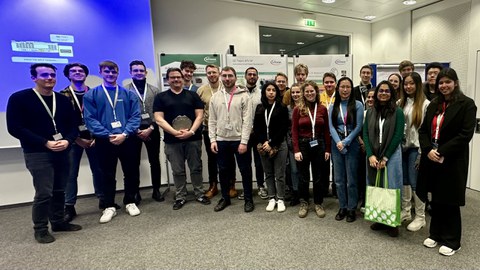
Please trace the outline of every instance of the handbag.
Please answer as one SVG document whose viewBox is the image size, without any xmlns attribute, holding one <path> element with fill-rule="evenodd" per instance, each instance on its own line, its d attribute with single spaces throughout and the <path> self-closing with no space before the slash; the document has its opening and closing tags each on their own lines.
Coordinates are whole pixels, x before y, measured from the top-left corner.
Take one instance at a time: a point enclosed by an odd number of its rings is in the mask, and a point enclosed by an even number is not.
<svg viewBox="0 0 480 270">
<path fill-rule="evenodd" d="M 400 189 L 389 189 L 388 184 L 387 167 L 385 167 L 384 176 L 384 182 L 383 187 L 380 187 L 381 170 L 377 170 L 375 186 L 367 186 L 366 191 L 366 198 L 364 219 L 389 226 L 393 227 L 397 227 L 401 225 L 400 217 L 401 215 L 401 196 Z"/>
</svg>

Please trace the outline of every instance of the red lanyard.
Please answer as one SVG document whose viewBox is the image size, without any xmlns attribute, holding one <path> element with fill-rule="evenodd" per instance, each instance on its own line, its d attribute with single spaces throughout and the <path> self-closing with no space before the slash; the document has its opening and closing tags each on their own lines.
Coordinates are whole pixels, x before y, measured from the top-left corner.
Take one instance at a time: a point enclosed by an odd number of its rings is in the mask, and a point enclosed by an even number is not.
<svg viewBox="0 0 480 270">
<path fill-rule="evenodd" d="M 439 140 L 441 126 L 443 125 L 445 111 L 446 109 L 446 105 L 445 101 L 442 105 L 443 109 L 442 113 L 440 114 L 435 115 L 432 121 L 432 140 L 433 138 L 435 142 L 438 142 L 438 138 Z"/>
</svg>

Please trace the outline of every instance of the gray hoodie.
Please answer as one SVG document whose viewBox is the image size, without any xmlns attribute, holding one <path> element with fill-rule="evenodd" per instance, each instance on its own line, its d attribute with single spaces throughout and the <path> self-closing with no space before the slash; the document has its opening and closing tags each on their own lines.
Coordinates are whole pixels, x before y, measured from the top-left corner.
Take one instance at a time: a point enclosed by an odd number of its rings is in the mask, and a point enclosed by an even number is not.
<svg viewBox="0 0 480 270">
<path fill-rule="evenodd" d="M 222 141 L 239 141 L 243 144 L 247 144 L 249 139 L 252 127 L 252 104 L 248 89 L 242 86 L 237 86 L 231 101 L 230 108 L 227 112 L 227 104 L 230 99 L 230 94 L 223 89 L 216 92 L 210 100 L 208 125 L 209 135 L 211 142 Z"/>
</svg>

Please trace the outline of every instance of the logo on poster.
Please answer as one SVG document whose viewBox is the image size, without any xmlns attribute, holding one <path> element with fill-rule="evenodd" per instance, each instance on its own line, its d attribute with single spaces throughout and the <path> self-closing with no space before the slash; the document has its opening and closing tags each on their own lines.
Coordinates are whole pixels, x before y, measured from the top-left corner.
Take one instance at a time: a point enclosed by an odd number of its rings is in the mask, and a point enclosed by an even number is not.
<svg viewBox="0 0 480 270">
<path fill-rule="evenodd" d="M 204 61 L 207 63 L 214 63 L 218 60 L 217 59 L 212 57 L 206 56 L 205 58 L 204 56 Z"/>
<path fill-rule="evenodd" d="M 276 60 L 274 59 L 269 62 L 273 65 L 281 65 L 282 63 L 282 61 Z"/>
<path fill-rule="evenodd" d="M 336 59 L 335 62 L 336 64 L 341 65 L 345 65 L 347 61 L 343 59 Z"/>
</svg>

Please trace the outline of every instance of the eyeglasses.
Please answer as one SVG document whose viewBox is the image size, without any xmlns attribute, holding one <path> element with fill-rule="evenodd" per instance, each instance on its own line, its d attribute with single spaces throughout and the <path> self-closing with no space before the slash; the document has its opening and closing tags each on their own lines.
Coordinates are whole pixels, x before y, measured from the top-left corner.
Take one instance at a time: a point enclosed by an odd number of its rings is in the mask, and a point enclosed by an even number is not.
<svg viewBox="0 0 480 270">
<path fill-rule="evenodd" d="M 84 73 L 86 72 L 82 69 L 70 69 L 69 72 L 72 73 Z"/>
<path fill-rule="evenodd" d="M 56 78 L 56 73 L 41 73 L 37 75 L 39 76 L 38 77 L 45 79 L 52 78 Z"/>
<path fill-rule="evenodd" d="M 107 74 L 116 74 L 119 72 L 115 70 L 110 70 L 106 69 L 101 72 L 103 72 Z"/>
<path fill-rule="evenodd" d="M 380 89 L 379 88 L 378 93 L 383 94 L 390 94 L 390 90 L 388 89 Z"/>
</svg>

